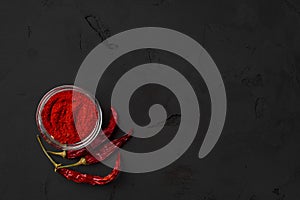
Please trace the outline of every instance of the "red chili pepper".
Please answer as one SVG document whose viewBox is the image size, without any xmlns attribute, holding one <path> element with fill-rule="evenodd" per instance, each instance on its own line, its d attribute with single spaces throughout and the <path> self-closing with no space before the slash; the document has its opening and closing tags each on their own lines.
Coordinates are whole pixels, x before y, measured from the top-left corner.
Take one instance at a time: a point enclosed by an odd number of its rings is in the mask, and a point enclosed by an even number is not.
<svg viewBox="0 0 300 200">
<path fill-rule="evenodd" d="M 56 172 L 60 174 L 67 179 L 77 183 L 86 183 L 92 185 L 103 185 L 108 183 L 114 180 L 118 175 L 120 171 L 120 155 L 119 153 L 116 161 L 115 166 L 111 173 L 104 177 L 98 176 L 97 175 L 85 174 L 75 171 L 76 170 L 67 169 L 66 166 L 61 166 L 61 164 L 57 164 L 51 157 L 47 152 L 40 139 L 38 135 L 37 134 L 37 139 L 44 153 L 52 164 L 54 165 L 55 169 Z M 83 160 L 85 159 L 80 159 Z"/>
<path fill-rule="evenodd" d="M 95 148 L 101 144 L 108 138 L 111 136 L 115 128 L 117 123 L 118 117 L 116 110 L 112 107 L 111 106 L 111 110 L 112 114 L 108 125 L 102 132 L 99 136 L 100 137 L 96 137 L 92 143 L 89 145 L 93 148 Z"/>
<path fill-rule="evenodd" d="M 98 176 L 97 175 L 85 174 L 69 169 L 65 168 L 60 168 L 55 171 L 60 174 L 66 178 L 67 179 L 77 183 L 84 183 L 92 185 L 103 185 L 108 183 L 114 180 L 118 175 L 120 171 L 120 154 L 119 154 L 114 168 L 111 173 L 104 177 Z"/>
<path fill-rule="evenodd" d="M 111 142 L 109 142 L 102 147 L 100 149 L 97 153 L 92 155 L 89 153 L 83 157 L 77 162 L 72 164 L 61 166 L 60 166 L 56 169 L 73 167 L 81 165 L 86 165 L 95 164 L 100 162 L 107 158 L 113 153 L 117 150 L 117 147 L 121 147 L 131 136 L 131 130 L 129 133 L 121 137 L 116 139 Z"/>
<path fill-rule="evenodd" d="M 65 158 L 72 159 L 77 158 L 83 156 L 87 154 L 87 152 L 86 148 L 81 148 L 83 149 L 75 150 L 71 150 L 63 152 L 64 154 L 65 152 L 65 154 L 61 156 Z M 52 153 L 51 151 L 50 153 Z"/>
<path fill-rule="evenodd" d="M 102 147 L 101 148 L 96 154 L 90 155 L 92 154 L 88 154 L 83 158 L 85 158 L 86 164 L 94 164 L 102 161 L 109 157 L 109 156 L 117 150 L 117 147 L 121 147 L 122 145 L 126 143 L 126 142 L 131 136 L 131 130 L 129 133 L 121 137 L 116 139 L 111 142 L 109 142 Z"/>
</svg>

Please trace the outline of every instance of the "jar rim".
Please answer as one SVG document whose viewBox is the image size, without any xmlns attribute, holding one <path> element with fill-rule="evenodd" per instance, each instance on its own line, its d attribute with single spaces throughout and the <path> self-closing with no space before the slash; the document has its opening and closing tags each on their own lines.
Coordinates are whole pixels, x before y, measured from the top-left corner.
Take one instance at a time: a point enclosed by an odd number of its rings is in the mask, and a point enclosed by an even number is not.
<svg viewBox="0 0 300 200">
<path fill-rule="evenodd" d="M 63 85 L 54 88 L 47 92 L 41 99 L 37 108 L 36 115 L 36 121 L 39 131 L 45 140 L 51 145 L 57 148 L 64 150 L 76 150 L 81 149 L 89 145 L 97 136 L 101 130 L 102 122 L 102 111 L 99 103 L 98 100 L 85 90 L 77 86 L 71 85 Z M 89 134 L 88 136 L 76 143 L 72 144 L 63 144 L 56 140 L 51 135 L 46 129 L 44 126 L 41 113 L 45 105 L 51 97 L 58 93 L 65 91 L 71 91 L 69 90 L 78 92 L 84 95 L 90 99 L 95 104 L 97 111 L 97 115 L 98 119 L 93 129 Z"/>
</svg>

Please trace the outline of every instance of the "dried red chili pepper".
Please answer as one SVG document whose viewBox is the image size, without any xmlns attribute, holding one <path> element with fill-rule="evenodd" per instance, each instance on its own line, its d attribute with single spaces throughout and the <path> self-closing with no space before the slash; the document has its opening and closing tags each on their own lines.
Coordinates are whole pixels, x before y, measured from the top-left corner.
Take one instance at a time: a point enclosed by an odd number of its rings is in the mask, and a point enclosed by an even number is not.
<svg viewBox="0 0 300 200">
<path fill-rule="evenodd" d="M 40 145 L 44 153 L 50 161 L 54 166 L 55 167 L 55 171 L 63 176 L 69 180 L 70 180 L 77 183 L 86 183 L 92 185 L 103 185 L 108 183 L 114 180 L 118 175 L 120 171 L 120 154 L 118 154 L 118 155 L 115 166 L 111 173 L 104 177 L 96 176 L 98 175 L 84 174 L 70 169 L 64 168 L 58 168 L 62 164 L 57 164 L 51 157 L 47 152 L 40 139 L 38 135 L 37 134 L 37 138 Z"/>
<path fill-rule="evenodd" d="M 117 150 L 117 147 L 122 147 L 128 140 L 131 136 L 132 134 L 132 130 L 125 134 L 125 135 L 110 142 L 110 141 L 98 151 L 97 152 L 95 155 L 97 158 L 97 160 L 101 161 L 105 159 L 107 157 L 112 153 L 113 153 L 116 148 Z"/>
<path fill-rule="evenodd" d="M 65 177 L 67 179 L 77 183 L 84 183 L 92 185 L 103 185 L 108 183 L 114 180 L 118 175 L 120 171 L 119 169 L 120 167 L 120 154 L 119 154 L 114 168 L 111 173 L 104 177 L 88 174 L 84 174 L 70 169 L 64 168 L 59 168 L 55 171 Z"/>
<path fill-rule="evenodd" d="M 113 107 L 111 107 L 111 110 L 112 114 L 108 125 L 94 140 L 91 144 L 90 143 L 91 148 L 95 148 L 102 144 L 105 140 L 111 136 L 116 126 L 117 121 L 118 117 L 117 113 Z M 73 150 L 58 152 L 48 151 L 48 153 L 52 153 L 51 154 L 60 156 L 64 158 L 72 159 L 87 155 L 88 153 L 87 149 L 85 148 L 84 148 L 77 150 Z"/>
<path fill-rule="evenodd" d="M 89 145 L 93 148 L 97 147 L 98 146 L 104 142 L 105 140 L 111 136 L 115 128 L 117 123 L 118 117 L 116 110 L 112 107 L 111 106 L 111 110 L 112 114 L 108 125 L 103 131 L 101 135 L 100 133 L 99 137 L 96 137 L 92 143 Z"/>
<path fill-rule="evenodd" d="M 60 155 L 64 158 L 71 159 L 77 158 L 85 155 L 88 153 L 86 148 L 84 148 L 77 150 L 73 150 L 58 152 L 59 153 L 55 155 Z M 49 151 L 49 153 L 56 154 L 54 153 Z"/>
<path fill-rule="evenodd" d="M 111 142 L 109 142 L 104 146 L 95 154 L 94 155 L 88 154 L 84 157 L 86 161 L 87 164 L 92 164 L 100 162 L 104 160 L 109 157 L 112 153 L 114 153 L 118 146 L 119 147 L 120 147 L 125 144 L 127 140 L 131 137 L 131 132 L 129 132 L 129 133 L 121 137 L 116 139 Z"/>
<path fill-rule="evenodd" d="M 126 142 L 131 136 L 131 130 L 129 133 L 121 137 L 116 139 L 111 142 L 109 142 L 102 147 L 101 146 L 100 150 L 96 152 L 98 153 L 91 155 L 92 154 L 88 154 L 81 158 L 78 162 L 71 164 L 57 167 L 58 169 L 62 168 L 66 168 L 73 167 L 81 165 L 87 165 L 99 163 L 107 158 L 113 153 L 117 150 L 117 147 L 121 147 L 122 145 L 126 143 Z"/>
</svg>

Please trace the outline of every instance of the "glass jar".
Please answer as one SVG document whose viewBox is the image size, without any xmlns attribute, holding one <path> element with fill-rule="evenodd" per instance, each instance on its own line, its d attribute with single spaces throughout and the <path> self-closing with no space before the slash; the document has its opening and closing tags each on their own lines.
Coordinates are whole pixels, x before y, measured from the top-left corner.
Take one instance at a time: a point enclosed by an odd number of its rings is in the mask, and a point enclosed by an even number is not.
<svg viewBox="0 0 300 200">
<path fill-rule="evenodd" d="M 85 147 L 91 143 L 97 136 L 101 130 L 102 120 L 102 111 L 100 106 L 99 103 L 96 98 L 91 95 L 86 91 L 76 86 L 70 85 L 65 85 L 54 88 L 45 94 L 41 100 L 38 106 L 36 114 L 36 122 L 39 130 L 42 135 L 43 138 L 50 144 L 55 147 L 59 149 L 66 150 L 77 150 Z M 48 102 L 50 98 L 59 93 L 65 91 L 71 91 L 78 92 L 84 95 L 90 99 L 91 101 L 95 103 L 95 105 L 97 112 L 97 120 L 93 129 L 87 136 L 78 142 L 73 144 L 63 144 L 56 140 L 54 138 L 46 129 L 44 126 L 42 118 L 42 112 L 46 103 Z"/>
</svg>

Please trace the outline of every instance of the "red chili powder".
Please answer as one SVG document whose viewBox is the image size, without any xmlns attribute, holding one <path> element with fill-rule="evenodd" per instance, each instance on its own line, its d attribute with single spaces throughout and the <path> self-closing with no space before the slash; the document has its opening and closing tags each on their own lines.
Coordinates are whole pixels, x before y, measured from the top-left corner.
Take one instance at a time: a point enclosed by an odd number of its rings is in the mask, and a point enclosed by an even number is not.
<svg viewBox="0 0 300 200">
<path fill-rule="evenodd" d="M 92 132 L 95 127 L 96 123 L 98 119 L 98 113 L 96 105 L 90 98 L 83 93 L 71 90 L 66 91 L 58 92 L 49 99 L 46 103 L 41 113 L 42 121 L 44 127 L 47 131 L 54 139 L 62 144 L 74 144 L 85 138 Z"/>
</svg>

